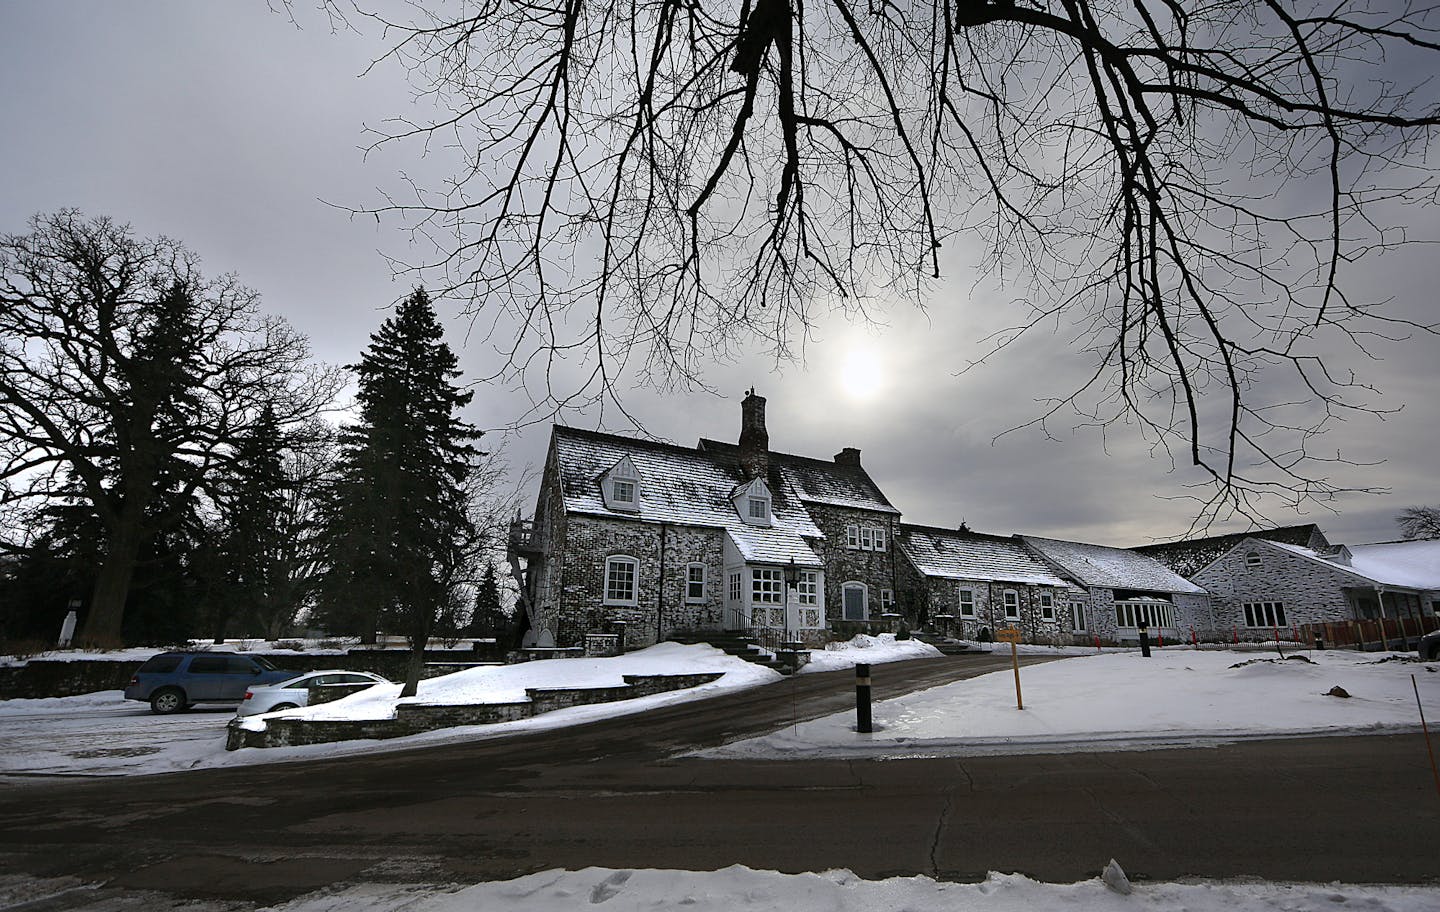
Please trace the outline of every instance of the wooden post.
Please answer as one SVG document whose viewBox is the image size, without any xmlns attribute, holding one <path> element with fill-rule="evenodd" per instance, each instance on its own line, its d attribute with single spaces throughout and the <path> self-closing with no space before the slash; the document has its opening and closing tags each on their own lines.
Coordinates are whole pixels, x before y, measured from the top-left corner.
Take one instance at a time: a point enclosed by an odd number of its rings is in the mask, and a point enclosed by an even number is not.
<svg viewBox="0 0 1440 912">
<path fill-rule="evenodd" d="M 1018 665 L 1018 647 L 1016 641 L 1011 641 L 1012 655 L 1012 666 L 1014 675 L 1018 710 L 1023 710 L 1023 703 Z"/>
</svg>

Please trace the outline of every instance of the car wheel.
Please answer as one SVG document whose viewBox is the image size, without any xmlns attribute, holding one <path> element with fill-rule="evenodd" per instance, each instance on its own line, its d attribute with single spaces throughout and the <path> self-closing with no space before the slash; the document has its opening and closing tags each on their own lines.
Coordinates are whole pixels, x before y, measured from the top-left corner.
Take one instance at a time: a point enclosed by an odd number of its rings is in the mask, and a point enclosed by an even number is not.
<svg viewBox="0 0 1440 912">
<path fill-rule="evenodd" d="M 152 712 L 158 714 L 171 714 L 181 711 L 187 707 L 184 695 L 180 690 L 173 688 L 164 688 L 152 695 L 150 702 Z"/>
<path fill-rule="evenodd" d="M 274 705 L 269 711 L 273 712 L 298 708 L 296 704 L 287 702 Z"/>
</svg>

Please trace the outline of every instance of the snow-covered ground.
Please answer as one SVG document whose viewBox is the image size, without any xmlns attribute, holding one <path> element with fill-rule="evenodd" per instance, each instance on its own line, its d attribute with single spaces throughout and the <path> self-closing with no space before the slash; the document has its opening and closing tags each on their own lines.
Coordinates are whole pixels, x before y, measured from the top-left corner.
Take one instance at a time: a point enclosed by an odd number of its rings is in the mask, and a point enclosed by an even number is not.
<svg viewBox="0 0 1440 912">
<path fill-rule="evenodd" d="M 936 654 L 927 644 L 884 637 L 861 637 L 814 654 L 811 671 L 835 670 L 866 661 L 874 665 L 875 733 L 858 736 L 851 712 L 823 718 L 705 752 L 718 757 L 892 756 L 1164 747 L 1224 738 L 1410 730 L 1419 726 L 1411 673 L 1433 723 L 1440 718 L 1440 665 L 1401 660 L 1401 656 L 1336 651 L 1293 653 L 1310 659 L 1278 661 L 1273 653 L 1168 648 L 1145 660 L 1135 651 L 1092 653 L 1021 669 L 1025 711 L 1015 709 L 1013 675 L 1007 670 L 886 701 L 884 663 Z M 612 659 L 566 659 L 476 668 L 423 682 L 416 701 L 431 703 L 503 702 L 523 699 L 525 687 L 574 687 L 621 684 L 622 675 L 722 671 L 722 679 L 697 688 L 626 701 L 566 709 L 511 723 L 446 729 L 402 739 L 225 752 L 224 731 L 233 711 L 203 709 L 170 717 L 153 716 L 143 703 L 124 701 L 118 691 L 61 699 L 0 701 L 0 774 L 128 775 L 374 752 L 564 727 L 778 681 L 780 675 L 704 646 L 661 645 Z M 394 712 L 400 686 L 374 688 L 341 701 L 285 713 L 327 718 L 387 718 Z M 1324 695 L 1337 684 L 1352 694 L 1349 699 Z M 1048 647 L 1024 650 L 1053 655 Z"/>
<path fill-rule="evenodd" d="M 1419 729 L 1414 675 L 1431 725 L 1440 724 L 1440 664 L 1407 661 L 1405 654 L 1289 651 L 1283 661 L 1273 652 L 1200 651 L 1171 647 L 1144 658 L 1134 651 L 1082 656 L 1020 669 L 1024 710 L 1017 710 L 1014 679 L 1010 669 L 885 701 L 883 671 L 874 672 L 874 733 L 856 734 L 853 713 L 843 713 L 799 724 L 764 737 L 725 745 L 703 753 L 714 757 L 775 757 L 928 755 L 1088 749 L 1103 750 L 1174 745 L 1237 737 L 1361 733 Z M 1336 685 L 1350 694 L 1349 698 L 1326 695 Z"/>
<path fill-rule="evenodd" d="M 1137 883 L 1128 896 L 1111 890 L 1098 878 L 1071 884 L 1041 883 L 1020 875 L 992 873 L 981 883 L 947 883 L 920 876 L 865 880 L 845 870 L 789 875 L 734 866 L 716 871 L 622 870 L 594 867 L 575 871 L 551 870 L 511 880 L 460 886 L 365 884 L 312 894 L 268 908 L 272 912 L 575 912 L 602 906 L 606 912 L 652 912 L 676 909 L 697 912 L 865 912 L 872 910 L 908 910 L 930 912 L 1314 912 L 1355 909 L 1371 912 L 1429 912 L 1440 907 L 1440 887 L 1212 881 Z M 0 878 L 0 902 L 8 909 L 58 896 L 83 899 L 84 887 L 72 879 L 41 880 Z"/>
</svg>

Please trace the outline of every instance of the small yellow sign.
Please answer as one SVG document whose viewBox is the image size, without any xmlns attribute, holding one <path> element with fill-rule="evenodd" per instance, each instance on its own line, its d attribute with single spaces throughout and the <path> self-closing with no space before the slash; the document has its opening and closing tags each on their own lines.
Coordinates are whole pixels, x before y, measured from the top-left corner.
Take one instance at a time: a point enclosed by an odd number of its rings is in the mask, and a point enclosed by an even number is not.
<svg viewBox="0 0 1440 912">
<path fill-rule="evenodd" d="M 998 642 L 1019 643 L 1022 641 L 1022 633 L 1020 629 L 1016 628 L 1001 628 L 996 630 L 996 639 Z"/>
</svg>

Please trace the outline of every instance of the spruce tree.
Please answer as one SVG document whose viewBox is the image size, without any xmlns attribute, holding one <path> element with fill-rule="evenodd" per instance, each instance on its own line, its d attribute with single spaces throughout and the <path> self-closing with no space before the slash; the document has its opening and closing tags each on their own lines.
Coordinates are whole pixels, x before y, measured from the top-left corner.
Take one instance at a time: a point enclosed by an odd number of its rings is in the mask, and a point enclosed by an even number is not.
<svg viewBox="0 0 1440 912">
<path fill-rule="evenodd" d="M 417 288 L 379 328 L 357 366 L 359 421 L 341 431 L 341 457 L 328 511 L 330 569 L 325 582 L 323 615 L 328 623 L 354 625 L 370 642 L 380 623 L 403 630 L 413 650 L 404 695 L 414 695 L 426 642 L 463 561 L 465 544 L 473 536 L 466 482 L 480 453 L 472 444 L 481 434 L 456 415 L 474 396 L 456 385 L 458 360 L 443 339 L 443 331 L 426 292 Z"/>
<path fill-rule="evenodd" d="M 507 620 L 502 608 L 496 570 L 493 562 L 488 561 L 476 592 L 474 608 L 469 629 L 472 637 L 494 637 L 503 641 Z"/>
</svg>

